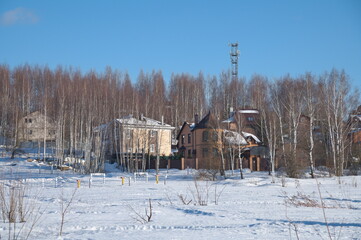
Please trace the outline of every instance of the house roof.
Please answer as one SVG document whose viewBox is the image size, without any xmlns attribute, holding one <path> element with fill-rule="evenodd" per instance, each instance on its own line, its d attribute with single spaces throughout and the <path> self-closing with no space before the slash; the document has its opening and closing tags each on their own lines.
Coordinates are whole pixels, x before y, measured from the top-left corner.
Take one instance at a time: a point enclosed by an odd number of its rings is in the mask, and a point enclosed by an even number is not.
<svg viewBox="0 0 361 240">
<path fill-rule="evenodd" d="M 251 137 L 252 138 L 258 143 L 262 142 L 254 135 L 250 133 L 244 132 L 239 133 L 234 131 L 224 130 L 225 135 L 225 139 L 229 144 L 240 145 L 247 145 L 248 143 L 246 139 L 247 138 Z"/>
<path fill-rule="evenodd" d="M 150 128 L 165 129 L 169 129 L 171 130 L 175 128 L 170 125 L 163 122 L 159 121 L 149 118 L 142 116 L 138 119 L 139 118 L 135 118 L 131 115 L 129 115 L 122 118 L 116 119 L 108 123 L 99 125 L 99 126 L 93 129 L 96 131 L 100 131 L 104 130 L 112 123 L 119 123 L 126 126 L 140 127 L 143 128 L 145 127 Z"/>
<path fill-rule="evenodd" d="M 183 130 L 185 126 L 189 126 L 191 130 L 192 131 L 195 125 L 194 123 L 191 124 L 185 121 L 181 127 L 180 130 L 177 135 L 176 139 L 178 139 Z"/>
<path fill-rule="evenodd" d="M 194 128 L 193 126 L 192 131 L 196 130 L 197 129 L 209 128 L 213 126 L 211 125 L 215 125 L 213 127 L 217 128 L 216 126 L 216 122 L 217 122 L 213 114 L 212 114 L 210 110 L 199 122 L 199 123 L 194 124 Z"/>
<path fill-rule="evenodd" d="M 259 114 L 259 111 L 255 109 L 244 109 L 236 111 L 239 113 L 248 114 Z"/>
<path fill-rule="evenodd" d="M 135 118 L 131 115 L 129 115 L 122 118 L 116 119 L 114 120 L 116 121 L 123 124 L 128 125 L 136 125 L 147 126 L 158 127 L 171 128 L 175 128 L 170 125 L 163 122 L 159 121 L 149 118 L 142 116 L 139 118 L 141 119 Z"/>
</svg>

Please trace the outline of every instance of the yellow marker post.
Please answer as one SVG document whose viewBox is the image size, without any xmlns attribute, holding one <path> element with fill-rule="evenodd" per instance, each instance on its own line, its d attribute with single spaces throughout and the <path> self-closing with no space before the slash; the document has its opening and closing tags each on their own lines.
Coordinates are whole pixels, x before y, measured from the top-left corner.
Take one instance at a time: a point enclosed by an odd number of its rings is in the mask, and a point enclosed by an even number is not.
<svg viewBox="0 0 361 240">
<path fill-rule="evenodd" d="M 124 185 L 125 179 L 124 177 L 121 177 L 122 181 L 122 185 Z"/>
<path fill-rule="evenodd" d="M 159 180 L 159 175 L 156 175 L 156 184 L 158 184 Z"/>
<path fill-rule="evenodd" d="M 77 188 L 80 188 L 81 182 L 80 180 L 77 180 Z"/>
</svg>

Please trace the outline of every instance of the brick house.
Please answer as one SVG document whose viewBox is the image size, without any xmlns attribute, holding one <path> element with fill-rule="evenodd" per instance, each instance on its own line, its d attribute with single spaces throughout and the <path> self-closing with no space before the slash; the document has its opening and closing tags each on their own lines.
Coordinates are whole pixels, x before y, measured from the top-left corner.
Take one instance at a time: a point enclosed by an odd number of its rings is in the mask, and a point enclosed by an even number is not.
<svg viewBox="0 0 361 240">
<path fill-rule="evenodd" d="M 262 161 L 259 151 L 254 150 L 259 147 L 260 141 L 256 136 L 250 133 L 243 132 L 239 133 L 221 128 L 213 114 L 210 111 L 204 118 L 198 121 L 198 115 L 195 116 L 195 123 L 191 124 L 187 122 L 184 122 L 177 136 L 179 153 L 184 157 L 184 166 L 197 169 L 220 169 L 221 165 L 221 157 L 224 157 L 226 165 L 226 170 L 231 168 L 230 165 L 231 164 L 228 152 L 231 148 L 237 151 L 241 151 L 240 155 L 241 155 L 243 166 L 247 167 L 255 171 L 265 170 L 266 168 L 262 162 Z M 239 158 L 235 163 L 235 168 L 239 168 Z M 238 158 L 239 154 L 237 152 L 236 157 Z"/>
<path fill-rule="evenodd" d="M 349 123 L 351 126 L 349 135 L 350 135 L 352 143 L 355 144 L 361 144 L 361 106 L 360 106 L 356 109 L 358 110 L 353 111 L 351 115 L 350 116 Z"/>
<path fill-rule="evenodd" d="M 222 121 L 222 126 L 226 129 L 239 132 L 240 131 L 244 131 L 249 133 L 256 134 L 258 133 L 259 116 L 259 111 L 255 109 L 239 109 L 241 110 L 233 111 L 231 112 L 230 117 L 226 120 Z"/>
</svg>

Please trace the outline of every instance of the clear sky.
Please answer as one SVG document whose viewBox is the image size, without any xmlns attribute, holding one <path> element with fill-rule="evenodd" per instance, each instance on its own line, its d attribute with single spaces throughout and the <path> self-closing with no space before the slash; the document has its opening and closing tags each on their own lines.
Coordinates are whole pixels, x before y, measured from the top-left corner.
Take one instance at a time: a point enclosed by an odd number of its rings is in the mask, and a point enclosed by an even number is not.
<svg viewBox="0 0 361 240">
<path fill-rule="evenodd" d="M 146 72 L 161 70 L 167 82 L 172 74 L 185 72 L 196 75 L 201 71 L 206 75 L 216 75 L 231 68 L 229 42 L 238 42 L 241 54 L 239 60 L 239 75 L 248 79 L 255 73 L 262 74 L 270 78 L 282 76 L 287 73 L 296 76 L 307 71 L 317 74 L 321 74 L 334 68 L 343 69 L 350 75 L 351 83 L 361 89 L 361 1 L 357 0 L 233 0 L 162 0 L 149 0 L 85 1 L 63 0 L 59 1 L 39 0 L 0 0 L 0 64 L 6 63 L 11 67 L 26 63 L 44 65 L 54 68 L 58 65 L 78 67 L 85 73 L 91 69 L 101 72 L 108 66 L 129 73 L 134 82 L 142 68 Z"/>
</svg>

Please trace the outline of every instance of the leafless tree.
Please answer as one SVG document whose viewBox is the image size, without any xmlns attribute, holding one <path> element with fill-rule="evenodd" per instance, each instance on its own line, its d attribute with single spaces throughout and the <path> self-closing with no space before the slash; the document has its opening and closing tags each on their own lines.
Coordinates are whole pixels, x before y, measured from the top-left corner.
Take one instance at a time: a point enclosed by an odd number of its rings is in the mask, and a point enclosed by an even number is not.
<svg viewBox="0 0 361 240">
<path fill-rule="evenodd" d="M 315 166 L 313 158 L 314 142 L 314 138 L 313 133 L 315 125 L 315 121 L 316 109 L 318 109 L 318 105 L 319 101 L 317 96 L 316 87 L 314 80 L 314 76 L 309 73 L 306 73 L 305 77 L 306 85 L 306 109 L 307 115 L 309 118 L 309 129 L 308 153 L 309 157 L 310 173 L 312 178 L 314 178 L 314 170 Z"/>
<path fill-rule="evenodd" d="M 328 142 L 330 146 L 330 150 L 333 163 L 334 173 L 338 176 L 342 176 L 345 163 L 345 151 L 348 145 L 348 140 L 347 136 L 349 131 L 349 127 L 346 122 L 348 115 L 355 106 L 352 104 L 357 97 L 355 93 L 350 92 L 348 77 L 344 71 L 338 72 L 337 70 L 333 69 L 330 73 L 323 76 L 323 81 L 322 96 L 327 125 L 328 135 Z"/>
</svg>

